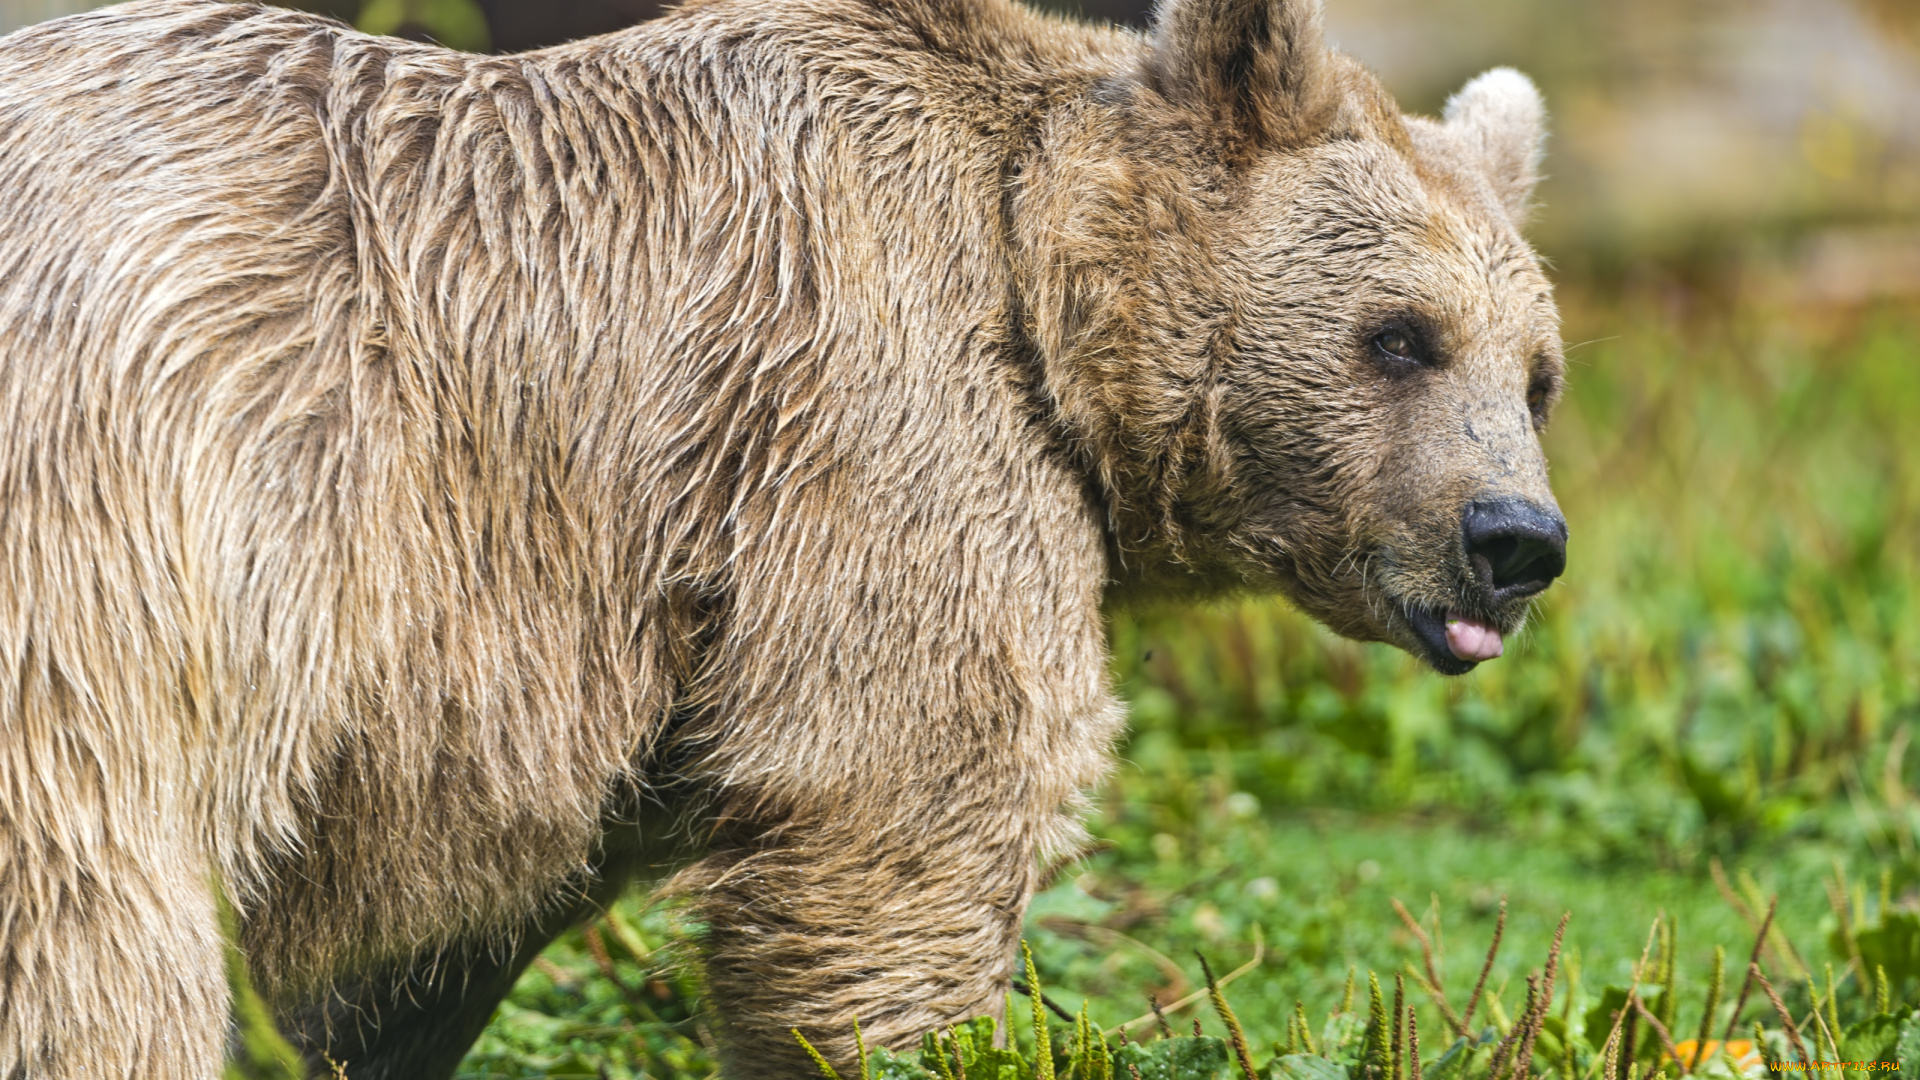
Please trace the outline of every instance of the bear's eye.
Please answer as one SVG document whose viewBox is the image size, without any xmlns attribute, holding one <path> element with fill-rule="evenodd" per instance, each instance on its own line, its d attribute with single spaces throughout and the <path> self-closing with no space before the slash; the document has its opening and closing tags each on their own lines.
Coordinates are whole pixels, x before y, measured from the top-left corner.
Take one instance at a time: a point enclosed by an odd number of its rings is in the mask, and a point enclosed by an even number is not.
<svg viewBox="0 0 1920 1080">
<path fill-rule="evenodd" d="M 1423 351 L 1414 337 L 1406 331 L 1396 328 L 1383 331 L 1375 337 L 1373 343 L 1376 349 L 1394 359 L 1406 362 L 1419 363 L 1425 361 Z"/>
<path fill-rule="evenodd" d="M 1542 374 L 1535 377 L 1529 384 L 1527 395 L 1527 403 L 1535 428 L 1544 428 L 1547 421 L 1547 411 L 1556 387 L 1556 380 L 1552 375 Z"/>
</svg>

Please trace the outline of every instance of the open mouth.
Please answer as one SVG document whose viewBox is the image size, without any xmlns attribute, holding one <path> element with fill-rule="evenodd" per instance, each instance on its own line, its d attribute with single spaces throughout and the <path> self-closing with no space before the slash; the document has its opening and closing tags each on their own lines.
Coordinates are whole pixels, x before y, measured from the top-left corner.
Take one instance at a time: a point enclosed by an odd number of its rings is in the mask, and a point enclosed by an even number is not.
<svg viewBox="0 0 1920 1080">
<path fill-rule="evenodd" d="M 1433 607 L 1408 605 L 1404 609 L 1406 620 L 1420 644 L 1425 658 L 1439 673 L 1456 676 L 1473 670 L 1480 662 L 1498 657 L 1504 650 L 1503 638 L 1498 628 L 1482 621 Z"/>
</svg>

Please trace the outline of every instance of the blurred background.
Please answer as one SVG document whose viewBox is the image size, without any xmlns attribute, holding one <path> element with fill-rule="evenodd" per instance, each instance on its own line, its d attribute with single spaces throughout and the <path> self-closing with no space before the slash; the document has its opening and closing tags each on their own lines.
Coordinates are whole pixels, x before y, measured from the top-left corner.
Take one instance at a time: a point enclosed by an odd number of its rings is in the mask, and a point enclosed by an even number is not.
<svg viewBox="0 0 1920 1080">
<path fill-rule="evenodd" d="M 1133 705 L 1134 731 L 1092 824 L 1100 850 L 1061 869 L 1029 920 L 1041 972 L 1057 1001 L 1115 1022 L 1191 991 L 1195 947 L 1224 969 L 1258 958 L 1233 991 L 1248 1027 L 1278 1032 L 1296 1000 L 1321 1011 L 1339 999 L 1349 966 L 1390 971 L 1419 959 L 1418 939 L 1390 907 L 1399 898 L 1429 934 L 1457 943 L 1438 960 L 1457 1002 L 1505 897 L 1512 916 L 1490 988 L 1512 1014 L 1561 911 L 1572 911 L 1566 1045 L 1579 1045 L 1582 1010 L 1627 983 L 1655 915 L 1680 928 L 1671 951 L 1682 982 L 1701 979 L 1716 943 L 1743 958 L 1770 895 L 1782 904 L 1766 963 L 1803 1016 L 1827 973 L 1860 991 L 1883 968 L 1900 1000 L 1920 999 L 1920 752 L 1911 748 L 1920 705 L 1920 2 L 1899 0 L 1326 0 L 1329 37 L 1376 70 L 1409 111 L 1437 112 L 1451 91 L 1488 66 L 1514 65 L 1541 83 L 1553 117 L 1547 173 L 1531 235 L 1552 267 L 1564 312 L 1571 387 L 1546 441 L 1571 531 L 1570 568 L 1506 658 L 1459 680 L 1440 680 L 1394 650 L 1339 641 L 1271 599 L 1119 617 L 1113 627 L 1116 680 Z M 699 991 L 675 910 L 634 899 L 596 929 L 564 939 L 529 974 L 470 1061 L 472 1076 L 703 1075 L 712 1058 L 691 1010 Z M 315 0 L 363 29 L 512 52 L 620 27 L 657 13 L 646 0 Z M 69 0 L 0 0 L 0 31 L 74 10 Z M 1144 5 L 1086 3 L 1068 13 L 1144 26 Z"/>
</svg>

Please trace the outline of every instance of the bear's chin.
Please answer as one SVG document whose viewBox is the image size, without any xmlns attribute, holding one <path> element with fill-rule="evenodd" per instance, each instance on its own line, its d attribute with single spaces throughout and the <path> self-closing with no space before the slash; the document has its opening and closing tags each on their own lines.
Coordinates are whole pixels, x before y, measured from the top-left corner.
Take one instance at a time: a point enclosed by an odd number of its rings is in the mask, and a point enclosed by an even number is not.
<svg viewBox="0 0 1920 1080">
<path fill-rule="evenodd" d="M 1405 605 L 1403 609 L 1405 620 L 1417 643 L 1416 647 L 1406 650 L 1424 661 L 1440 674 L 1452 676 L 1465 674 L 1478 666 L 1478 661 L 1463 659 L 1454 655 L 1447 638 L 1446 612 L 1440 609 L 1419 605 Z"/>
</svg>

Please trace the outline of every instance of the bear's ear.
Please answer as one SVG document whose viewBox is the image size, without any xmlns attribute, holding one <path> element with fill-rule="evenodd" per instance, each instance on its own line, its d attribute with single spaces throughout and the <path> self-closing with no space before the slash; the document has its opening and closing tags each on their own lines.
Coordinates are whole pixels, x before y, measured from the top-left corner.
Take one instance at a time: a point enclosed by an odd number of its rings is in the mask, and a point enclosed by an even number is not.
<svg viewBox="0 0 1920 1080">
<path fill-rule="evenodd" d="M 1447 102 L 1443 115 L 1446 125 L 1476 159 L 1513 221 L 1520 222 L 1527 216 L 1542 159 L 1545 139 L 1545 110 L 1542 98 L 1532 81 L 1517 71 L 1504 67 L 1491 70 L 1471 80 Z"/>
<path fill-rule="evenodd" d="M 1323 130 L 1331 120 L 1333 93 L 1327 50 L 1323 42 L 1319 0 L 1160 0 L 1155 13 L 1154 45 L 1148 69 L 1160 92 L 1176 104 L 1199 110 L 1232 137 L 1250 139 L 1272 146 L 1293 145 Z"/>
</svg>

